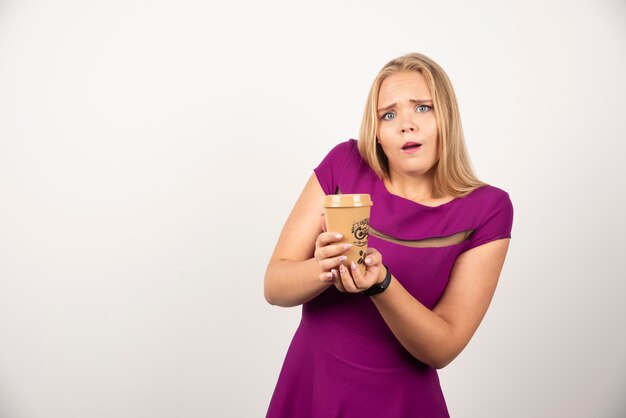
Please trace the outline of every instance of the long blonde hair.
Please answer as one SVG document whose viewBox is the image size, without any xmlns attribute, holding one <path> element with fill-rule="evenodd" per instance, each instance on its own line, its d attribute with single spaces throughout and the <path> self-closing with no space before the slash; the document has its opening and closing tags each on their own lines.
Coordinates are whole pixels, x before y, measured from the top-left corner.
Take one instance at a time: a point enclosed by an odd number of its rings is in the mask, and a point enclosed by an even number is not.
<svg viewBox="0 0 626 418">
<path fill-rule="evenodd" d="M 431 92 L 438 130 L 438 161 L 435 168 L 433 192 L 435 196 L 446 196 L 461 197 L 485 184 L 476 177 L 466 149 L 460 115 L 456 98 L 451 82 L 442 68 L 427 56 L 417 53 L 411 53 L 392 60 L 383 67 L 375 78 L 368 95 L 360 130 L 358 145 L 361 156 L 381 179 L 389 177 L 389 162 L 376 138 L 378 122 L 377 108 L 380 88 L 383 81 L 391 75 L 401 71 L 417 71 L 424 77 Z"/>
</svg>

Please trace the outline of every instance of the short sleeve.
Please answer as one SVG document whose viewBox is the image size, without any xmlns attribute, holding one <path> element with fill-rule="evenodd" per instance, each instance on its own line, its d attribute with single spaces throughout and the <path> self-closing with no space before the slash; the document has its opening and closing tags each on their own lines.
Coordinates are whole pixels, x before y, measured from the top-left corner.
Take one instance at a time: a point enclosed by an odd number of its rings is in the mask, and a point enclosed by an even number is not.
<svg viewBox="0 0 626 418">
<path fill-rule="evenodd" d="M 511 238 L 512 225 L 513 221 L 513 206 L 509 196 L 506 192 L 498 189 L 501 193 L 494 201 L 494 203 L 488 205 L 489 208 L 480 224 L 470 237 L 469 242 L 465 250 L 468 250 L 495 240 L 507 238 Z"/>
<path fill-rule="evenodd" d="M 349 141 L 343 142 L 334 147 L 314 170 L 318 180 L 325 194 L 335 194 L 339 186 L 340 181 L 349 156 L 356 148 L 356 141 L 350 139 Z"/>
</svg>

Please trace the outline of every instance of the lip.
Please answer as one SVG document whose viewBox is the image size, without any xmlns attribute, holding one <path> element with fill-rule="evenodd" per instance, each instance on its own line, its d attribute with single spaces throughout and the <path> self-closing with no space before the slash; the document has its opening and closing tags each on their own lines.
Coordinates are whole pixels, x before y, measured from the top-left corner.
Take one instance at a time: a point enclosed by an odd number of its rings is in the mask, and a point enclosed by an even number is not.
<svg viewBox="0 0 626 418">
<path fill-rule="evenodd" d="M 416 142 L 408 141 L 410 142 L 406 142 L 402 147 L 402 151 L 405 153 L 410 154 L 417 152 L 420 149 L 422 144 Z"/>
</svg>

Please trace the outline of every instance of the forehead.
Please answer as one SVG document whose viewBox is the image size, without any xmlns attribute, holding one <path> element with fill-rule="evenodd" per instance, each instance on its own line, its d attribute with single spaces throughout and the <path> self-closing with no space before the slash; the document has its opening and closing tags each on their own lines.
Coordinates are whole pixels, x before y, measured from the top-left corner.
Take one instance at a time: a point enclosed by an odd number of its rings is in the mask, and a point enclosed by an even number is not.
<svg viewBox="0 0 626 418">
<path fill-rule="evenodd" d="M 424 77 L 418 71 L 402 71 L 393 74 L 386 78 L 381 84 L 379 92 L 379 104 L 383 105 L 403 100 L 404 99 L 409 100 L 413 99 L 424 100 L 431 100 L 430 90 Z"/>
</svg>

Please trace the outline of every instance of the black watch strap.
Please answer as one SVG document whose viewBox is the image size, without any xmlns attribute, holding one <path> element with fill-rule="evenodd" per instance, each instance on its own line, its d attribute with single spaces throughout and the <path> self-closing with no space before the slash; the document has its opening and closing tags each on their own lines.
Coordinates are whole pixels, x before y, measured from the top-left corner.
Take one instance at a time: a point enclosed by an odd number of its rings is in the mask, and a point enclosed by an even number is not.
<svg viewBox="0 0 626 418">
<path fill-rule="evenodd" d="M 381 293 L 385 291 L 389 285 L 391 281 L 391 274 L 387 266 L 384 265 L 386 271 L 386 275 L 383 282 L 374 285 L 368 289 L 367 289 L 360 293 L 366 296 L 372 296 Z"/>
</svg>

